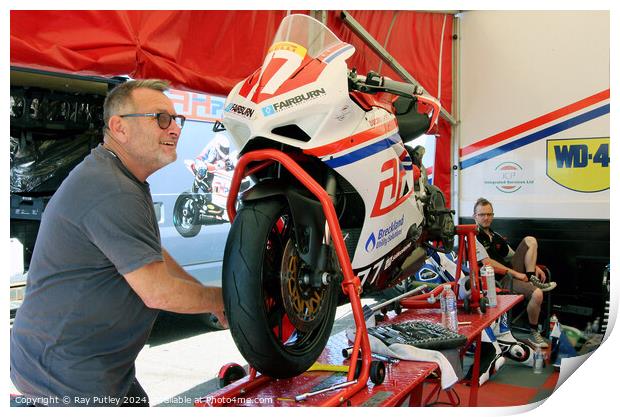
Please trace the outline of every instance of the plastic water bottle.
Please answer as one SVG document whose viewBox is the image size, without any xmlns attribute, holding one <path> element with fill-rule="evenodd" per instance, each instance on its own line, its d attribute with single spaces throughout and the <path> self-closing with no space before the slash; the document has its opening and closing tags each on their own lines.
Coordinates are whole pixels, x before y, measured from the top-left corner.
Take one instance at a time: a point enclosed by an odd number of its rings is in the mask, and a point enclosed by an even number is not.
<svg viewBox="0 0 620 417">
<path fill-rule="evenodd" d="M 544 362 L 544 357 L 541 349 L 538 345 L 534 353 L 534 358 L 533 373 L 536 374 L 541 374 L 543 369 Z"/>
<path fill-rule="evenodd" d="M 484 265 L 480 270 L 481 276 L 486 283 L 487 291 L 487 297 L 490 307 L 497 307 L 497 300 L 496 285 L 493 266 L 488 265 Z"/>
<path fill-rule="evenodd" d="M 592 329 L 593 331 L 592 323 L 590 322 L 588 322 L 585 329 L 583 333 L 583 336 L 587 339 L 589 339 L 592 335 Z"/>
<path fill-rule="evenodd" d="M 454 332 L 458 332 L 457 304 L 456 297 L 449 284 L 444 284 L 443 290 L 440 303 L 442 310 L 442 325 L 446 328 Z"/>
</svg>

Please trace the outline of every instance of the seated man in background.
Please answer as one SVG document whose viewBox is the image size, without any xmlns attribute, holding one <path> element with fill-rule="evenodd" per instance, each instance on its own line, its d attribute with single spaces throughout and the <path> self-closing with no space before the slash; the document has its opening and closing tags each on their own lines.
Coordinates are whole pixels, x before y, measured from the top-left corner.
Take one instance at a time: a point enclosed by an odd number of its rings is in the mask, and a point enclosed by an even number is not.
<svg viewBox="0 0 620 417">
<path fill-rule="evenodd" d="M 483 198 L 479 198 L 474 205 L 474 219 L 480 230 L 476 240 L 483 245 L 488 255 L 482 262 L 490 265 L 505 276 L 500 280 L 500 285 L 504 288 L 511 288 L 513 292 L 524 295 L 527 301 L 527 312 L 531 333 L 528 339 L 534 346 L 548 347 L 548 343 L 544 340 L 538 331 L 538 323 L 543 296 L 543 292 L 552 291 L 556 286 L 555 282 L 546 283 L 545 273 L 536 265 L 538 248 L 536 238 L 529 236 L 525 237 L 520 243 L 516 250 L 512 249 L 503 237 L 491 229 L 494 215 L 492 203 Z M 506 266 L 508 263 L 511 267 Z"/>
</svg>

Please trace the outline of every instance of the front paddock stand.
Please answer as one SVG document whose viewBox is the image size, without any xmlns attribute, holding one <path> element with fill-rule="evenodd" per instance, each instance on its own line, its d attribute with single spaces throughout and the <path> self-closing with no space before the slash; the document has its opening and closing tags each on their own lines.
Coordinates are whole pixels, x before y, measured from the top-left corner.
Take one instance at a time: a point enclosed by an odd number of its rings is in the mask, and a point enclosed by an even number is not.
<svg viewBox="0 0 620 417">
<path fill-rule="evenodd" d="M 219 389 L 229 385 L 234 382 L 246 376 L 247 374 L 244 368 L 240 365 L 236 363 L 228 363 L 220 368 L 218 375 L 218 383 Z"/>
<path fill-rule="evenodd" d="M 350 299 L 356 330 L 351 363 L 356 364 L 359 357 L 362 362 L 358 377 L 354 377 L 356 367 L 350 367 L 345 384 L 341 385 L 342 391 L 322 402 L 320 406 L 337 406 L 342 404 L 355 394 L 366 387 L 371 371 L 371 349 L 360 299 L 361 283 L 359 277 L 354 274 L 332 199 L 323 187 L 299 165 L 295 159 L 281 151 L 273 149 L 264 149 L 248 152 L 240 157 L 235 168 L 227 202 L 227 213 L 232 224 L 237 212 L 237 200 L 241 182 L 244 178 L 275 163 L 279 163 L 281 168 L 288 171 L 315 196 L 321 204 L 326 221 L 326 228 L 332 241 L 343 275 L 342 290 Z M 249 377 L 231 384 L 231 389 L 224 394 L 216 395 L 211 402 L 199 400 L 194 404 L 201 407 L 212 403 L 220 404 L 222 399 L 241 396 L 272 379 L 263 375 L 256 377 L 256 369 L 251 369 Z"/>
<path fill-rule="evenodd" d="M 455 276 L 455 281 L 450 284 L 457 295 L 459 294 L 459 286 L 458 282 L 461 276 L 463 262 L 466 258 L 469 266 L 470 274 L 470 295 L 464 299 L 457 302 L 457 306 L 468 312 L 479 309 L 482 314 L 486 313 L 488 302 L 487 298 L 481 295 L 482 288 L 476 256 L 476 236 L 478 229 L 476 225 L 457 225 L 456 232 L 459 238 L 456 275 Z M 443 290 L 441 285 L 428 293 L 414 296 L 401 300 L 402 307 L 407 308 L 436 308 L 439 304 L 439 296 Z"/>
</svg>

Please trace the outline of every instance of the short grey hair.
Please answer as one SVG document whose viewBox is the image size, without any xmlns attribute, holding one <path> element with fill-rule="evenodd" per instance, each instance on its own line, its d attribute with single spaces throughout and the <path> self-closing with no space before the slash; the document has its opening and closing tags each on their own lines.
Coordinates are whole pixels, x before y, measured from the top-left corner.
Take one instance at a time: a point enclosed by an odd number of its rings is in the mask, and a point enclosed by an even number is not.
<svg viewBox="0 0 620 417">
<path fill-rule="evenodd" d="M 110 117 L 119 113 L 126 104 L 133 104 L 131 95 L 134 90 L 144 88 L 162 92 L 162 93 L 166 91 L 170 88 L 170 84 L 167 81 L 158 79 L 146 79 L 142 80 L 132 80 L 119 85 L 113 88 L 106 96 L 103 107 L 104 135 L 109 122 Z"/>
<path fill-rule="evenodd" d="M 493 207 L 490 201 L 485 198 L 481 197 L 476 202 L 473 209 L 473 213 L 474 215 L 476 214 L 476 210 L 478 206 L 484 206 L 488 205 L 492 207 Z"/>
</svg>

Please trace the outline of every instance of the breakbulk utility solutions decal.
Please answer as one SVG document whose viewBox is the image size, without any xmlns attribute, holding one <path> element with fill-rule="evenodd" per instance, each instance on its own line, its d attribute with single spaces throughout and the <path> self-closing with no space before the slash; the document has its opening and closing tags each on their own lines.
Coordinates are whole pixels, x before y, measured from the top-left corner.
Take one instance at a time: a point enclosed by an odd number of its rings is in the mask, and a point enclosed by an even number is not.
<svg viewBox="0 0 620 417">
<path fill-rule="evenodd" d="M 325 89 L 323 88 L 319 88 L 293 97 L 273 104 L 262 108 L 262 112 L 264 116 L 269 116 L 274 114 L 294 107 L 320 97 L 326 94 Z"/>
<path fill-rule="evenodd" d="M 376 238 L 374 232 L 368 237 L 365 247 L 366 251 L 370 252 L 376 248 L 382 247 L 388 244 L 388 243 L 402 234 L 402 227 L 404 224 L 404 214 L 400 219 L 392 222 L 388 227 L 384 228 L 380 228 L 377 232 Z"/>
</svg>

